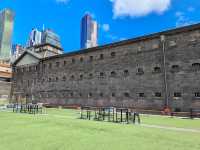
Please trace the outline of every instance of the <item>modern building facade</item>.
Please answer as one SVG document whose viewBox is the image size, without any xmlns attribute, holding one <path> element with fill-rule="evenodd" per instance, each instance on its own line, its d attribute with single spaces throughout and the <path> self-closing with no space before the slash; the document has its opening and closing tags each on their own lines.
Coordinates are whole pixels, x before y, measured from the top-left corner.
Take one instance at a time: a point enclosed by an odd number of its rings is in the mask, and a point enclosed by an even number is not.
<svg viewBox="0 0 200 150">
<path fill-rule="evenodd" d="M 25 50 L 25 47 L 19 44 L 13 44 L 12 47 L 12 54 L 11 61 L 15 60 L 20 56 L 22 55 Z"/>
<path fill-rule="evenodd" d="M 29 47 L 37 45 L 40 45 L 42 42 L 42 32 L 35 28 L 33 29 L 32 30 L 29 37 L 28 44 Z"/>
<path fill-rule="evenodd" d="M 61 49 L 61 43 L 59 35 L 52 31 L 53 30 L 47 29 L 43 31 L 42 34 L 42 42 L 40 43 L 44 44 L 48 43 L 57 47 L 60 47 Z"/>
<path fill-rule="evenodd" d="M 39 31 L 39 30 L 35 28 L 36 29 L 32 29 L 32 30 L 29 37 L 28 43 L 28 47 L 32 47 L 43 44 L 48 44 L 53 45 L 57 47 L 61 48 L 61 43 L 59 35 L 52 31 L 53 30 L 48 29 L 44 29 L 41 31 Z"/>
<path fill-rule="evenodd" d="M 28 62 L 27 59 L 29 55 L 25 54 L 18 59 L 13 65 L 13 84 L 12 91 L 13 103 L 17 99 L 26 97 L 29 102 L 35 101 L 54 105 L 74 105 L 97 106 L 133 107 L 138 109 L 163 110 L 164 107 L 168 107 L 175 111 L 188 111 L 192 108 L 200 108 L 200 50 L 200 24 L 189 26 L 157 33 L 132 39 L 97 47 L 81 50 L 74 52 L 54 56 L 46 58 L 39 58 Z"/>
<path fill-rule="evenodd" d="M 11 55 L 12 43 L 13 24 L 14 24 L 14 14 L 12 10 L 8 9 L 5 9 L 0 12 L 0 59 L 5 60 L 3 59 L 7 60 L 10 59 Z"/>
<path fill-rule="evenodd" d="M 87 14 L 82 18 L 81 25 L 81 49 L 95 47 L 98 45 L 98 27 L 97 22 L 92 19 L 92 17 L 88 14 Z"/>
</svg>

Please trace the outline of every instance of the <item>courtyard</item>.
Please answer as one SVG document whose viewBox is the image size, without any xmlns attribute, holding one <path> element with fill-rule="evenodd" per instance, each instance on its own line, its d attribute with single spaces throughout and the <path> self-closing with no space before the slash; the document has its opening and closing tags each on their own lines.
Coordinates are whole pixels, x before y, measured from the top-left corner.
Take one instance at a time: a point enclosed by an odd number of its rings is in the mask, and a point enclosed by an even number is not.
<svg viewBox="0 0 200 150">
<path fill-rule="evenodd" d="M 66 150 L 161 150 L 200 150 L 200 120 L 196 119 L 192 120 L 188 119 L 174 118 L 163 116 L 141 115 L 142 125 L 125 124 L 121 124 L 88 120 L 83 120 L 79 119 L 80 115 L 80 111 L 76 110 L 56 109 L 47 109 L 45 114 L 32 115 L 28 114 L 13 113 L 12 111 L 0 111 L 0 150 Z"/>
</svg>

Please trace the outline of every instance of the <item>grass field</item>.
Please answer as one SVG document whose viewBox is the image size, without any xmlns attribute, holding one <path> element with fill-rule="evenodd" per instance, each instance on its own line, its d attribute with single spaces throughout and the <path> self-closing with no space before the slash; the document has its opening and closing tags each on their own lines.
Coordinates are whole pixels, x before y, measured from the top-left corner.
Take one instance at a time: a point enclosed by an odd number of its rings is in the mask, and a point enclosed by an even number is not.
<svg viewBox="0 0 200 150">
<path fill-rule="evenodd" d="M 83 120 L 78 119 L 80 116 L 78 111 L 70 110 L 52 109 L 48 109 L 46 115 L 40 115 L 18 114 L 10 112 L 0 112 L 0 150 L 200 150 L 200 120 L 195 120 L 172 118 L 157 116 L 150 116 L 148 115 L 142 116 L 142 125 L 135 125 L 131 124 L 128 125 L 112 123 Z M 163 129 L 147 127 L 143 125 L 153 125 L 162 126 Z M 184 128 L 186 131 L 171 130 L 172 127 L 177 127 L 174 129 Z M 187 130 L 188 129 L 194 129 L 194 132 Z"/>
</svg>

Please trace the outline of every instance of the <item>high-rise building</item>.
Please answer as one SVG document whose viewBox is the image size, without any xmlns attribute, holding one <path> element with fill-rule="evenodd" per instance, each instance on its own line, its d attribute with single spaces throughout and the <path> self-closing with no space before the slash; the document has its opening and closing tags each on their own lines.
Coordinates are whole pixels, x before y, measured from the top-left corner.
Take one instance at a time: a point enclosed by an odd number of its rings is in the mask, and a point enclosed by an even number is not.
<svg viewBox="0 0 200 150">
<path fill-rule="evenodd" d="M 42 41 L 42 32 L 37 30 L 35 27 L 33 30 L 32 28 L 32 30 L 29 37 L 28 46 L 31 47 L 36 45 L 40 45 Z"/>
<path fill-rule="evenodd" d="M 58 47 L 61 48 L 61 43 L 59 35 L 52 31 L 53 30 L 47 29 L 43 31 L 42 34 L 42 44 L 50 44 Z"/>
<path fill-rule="evenodd" d="M 5 9 L 0 12 L 0 59 L 3 60 L 9 60 L 11 56 L 12 39 L 13 28 L 14 20 L 14 14 L 12 10 L 8 9 Z"/>
<path fill-rule="evenodd" d="M 93 47 L 98 46 L 98 27 L 97 22 L 92 19 L 91 15 L 87 14 L 82 18 L 81 25 L 81 47 L 82 49 L 86 48 L 90 48 Z"/>
<path fill-rule="evenodd" d="M 18 57 L 22 55 L 25 50 L 25 47 L 21 46 L 23 45 L 17 44 L 13 44 L 12 47 L 12 60 L 10 61 L 13 61 L 17 59 Z"/>
</svg>

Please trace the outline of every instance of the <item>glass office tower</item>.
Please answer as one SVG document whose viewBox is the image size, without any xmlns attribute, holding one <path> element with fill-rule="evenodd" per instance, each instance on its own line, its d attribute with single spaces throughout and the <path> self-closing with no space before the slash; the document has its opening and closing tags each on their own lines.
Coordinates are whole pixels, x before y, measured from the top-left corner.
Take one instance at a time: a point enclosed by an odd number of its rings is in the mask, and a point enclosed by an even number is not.
<svg viewBox="0 0 200 150">
<path fill-rule="evenodd" d="M 98 33 L 98 26 L 96 21 L 93 21 L 92 17 L 88 14 L 87 14 L 82 18 L 81 25 L 81 47 L 82 49 L 87 48 L 89 48 L 97 46 L 98 44 L 97 45 L 98 37 L 97 39 Z"/>
<path fill-rule="evenodd" d="M 13 24 L 14 24 L 14 12 L 13 14 L 12 10 L 8 9 L 5 9 L 0 12 L 0 59 L 2 60 L 6 60 L 10 59 L 11 55 L 12 43 Z"/>
<path fill-rule="evenodd" d="M 43 31 L 42 34 L 42 44 L 50 43 L 49 44 L 59 47 L 60 49 L 61 47 L 61 43 L 60 36 L 51 30 L 49 29 L 47 29 Z"/>
</svg>

